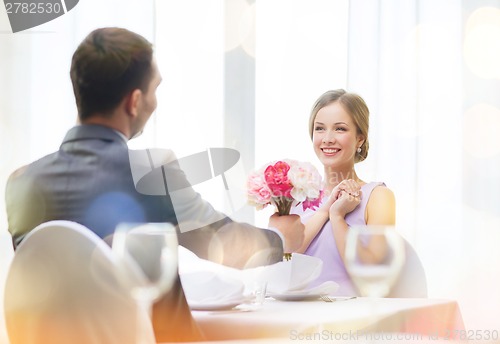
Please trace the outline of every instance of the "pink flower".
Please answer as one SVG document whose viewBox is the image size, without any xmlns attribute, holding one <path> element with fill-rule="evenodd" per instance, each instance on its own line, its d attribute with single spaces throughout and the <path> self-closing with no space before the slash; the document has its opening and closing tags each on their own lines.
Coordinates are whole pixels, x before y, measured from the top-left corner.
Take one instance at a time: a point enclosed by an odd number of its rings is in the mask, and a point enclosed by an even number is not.
<svg viewBox="0 0 500 344">
<path fill-rule="evenodd" d="M 313 209 L 313 210 L 319 207 L 320 204 L 323 197 L 323 190 L 321 190 L 319 194 L 318 198 L 312 199 L 307 199 L 301 203 L 304 211 L 307 209 Z"/>
<path fill-rule="evenodd" d="M 270 190 L 271 190 L 272 196 L 279 197 L 283 196 L 289 198 L 291 197 L 290 193 L 293 187 L 289 180 L 287 175 L 290 168 L 288 164 L 282 161 L 278 161 L 273 165 L 268 166 L 264 172 L 265 180 Z"/>
<path fill-rule="evenodd" d="M 247 193 L 248 203 L 255 206 L 259 209 L 263 209 L 265 207 L 270 204 L 271 198 L 271 191 L 268 186 L 266 182 L 262 171 L 256 171 L 249 175 L 247 182 Z"/>
<path fill-rule="evenodd" d="M 268 164 L 262 168 L 250 174 L 247 181 L 247 193 L 248 203 L 260 209 L 264 208 L 269 204 L 273 204 L 277 208 L 279 215 L 286 215 L 290 213 L 291 206 L 302 203 L 304 210 L 310 208 L 314 209 L 319 206 L 323 193 L 321 176 L 312 164 L 287 159 Z"/>
</svg>

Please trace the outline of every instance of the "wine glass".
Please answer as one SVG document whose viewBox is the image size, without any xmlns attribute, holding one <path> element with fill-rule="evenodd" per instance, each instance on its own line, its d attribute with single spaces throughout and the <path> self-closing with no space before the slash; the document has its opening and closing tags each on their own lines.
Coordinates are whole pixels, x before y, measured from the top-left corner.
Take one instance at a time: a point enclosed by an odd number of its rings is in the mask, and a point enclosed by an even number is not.
<svg viewBox="0 0 500 344">
<path fill-rule="evenodd" d="M 367 225 L 363 226 L 353 226 L 349 228 L 346 238 L 345 259 L 345 266 L 355 285 L 362 296 L 375 297 L 383 297 L 387 296 L 398 277 L 405 260 L 404 242 L 393 226 L 380 226 Z"/>
<path fill-rule="evenodd" d="M 175 227 L 169 223 L 144 223 L 140 224 L 130 223 L 122 223 L 117 226 L 113 238 L 112 248 L 118 259 L 124 280 L 138 306 L 137 317 L 137 343 L 142 342 L 144 313 L 151 317 L 152 304 L 171 289 L 177 276 L 178 266 L 178 242 Z"/>
</svg>

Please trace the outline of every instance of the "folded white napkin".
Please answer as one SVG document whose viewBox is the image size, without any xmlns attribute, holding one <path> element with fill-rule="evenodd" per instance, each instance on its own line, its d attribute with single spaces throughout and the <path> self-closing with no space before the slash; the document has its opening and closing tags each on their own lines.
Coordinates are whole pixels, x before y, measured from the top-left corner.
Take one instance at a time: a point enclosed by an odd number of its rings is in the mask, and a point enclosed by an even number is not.
<svg viewBox="0 0 500 344">
<path fill-rule="evenodd" d="M 199 258 L 192 252 L 183 247 L 179 247 L 179 271 L 182 283 L 189 303 L 204 304 L 227 303 L 239 300 L 244 300 L 246 296 L 251 294 L 256 282 L 267 282 L 267 294 L 327 294 L 335 292 L 339 286 L 334 282 L 326 282 L 314 288 L 306 289 L 310 282 L 316 279 L 320 275 L 323 264 L 320 258 L 294 253 L 290 261 L 279 262 L 273 265 L 243 270 L 231 268 Z"/>
<path fill-rule="evenodd" d="M 179 246 L 179 273 L 187 301 L 191 305 L 206 305 L 225 304 L 244 300 L 243 292 L 245 287 L 243 282 L 239 276 L 239 270 L 227 267 L 205 260 L 199 258 L 193 253 L 183 247 Z"/>
<path fill-rule="evenodd" d="M 293 291 L 304 290 L 310 282 L 316 279 L 320 274 L 323 267 L 323 263 L 321 259 L 314 257 L 296 253 L 292 253 L 292 260 L 277 263 L 263 268 L 255 278 L 259 280 L 263 280 L 267 281 L 267 291 L 270 293 L 283 293 Z"/>
<path fill-rule="evenodd" d="M 244 286 L 242 282 L 234 279 L 223 278 L 212 272 L 208 271 L 201 271 L 197 272 L 193 272 L 181 275 L 181 279 L 188 303 L 198 304 L 210 304 L 225 303 L 243 300 L 243 296 Z"/>
</svg>

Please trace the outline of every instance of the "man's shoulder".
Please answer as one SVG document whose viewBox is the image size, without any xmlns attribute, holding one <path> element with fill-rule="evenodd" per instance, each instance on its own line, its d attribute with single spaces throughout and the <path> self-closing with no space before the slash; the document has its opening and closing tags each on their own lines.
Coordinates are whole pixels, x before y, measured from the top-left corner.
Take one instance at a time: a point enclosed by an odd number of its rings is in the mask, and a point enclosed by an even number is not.
<svg viewBox="0 0 500 344">
<path fill-rule="evenodd" d="M 29 166 L 30 165 L 25 165 L 20 167 L 11 173 L 8 180 L 10 181 L 11 180 L 21 177 L 25 173 Z"/>
<path fill-rule="evenodd" d="M 36 171 L 36 166 L 40 164 L 43 164 L 45 160 L 50 159 L 56 153 L 52 153 L 43 157 L 28 164 L 26 164 L 18 168 L 11 173 L 8 180 L 9 181 L 21 178 L 28 175 L 34 171 L 35 169 Z"/>
</svg>

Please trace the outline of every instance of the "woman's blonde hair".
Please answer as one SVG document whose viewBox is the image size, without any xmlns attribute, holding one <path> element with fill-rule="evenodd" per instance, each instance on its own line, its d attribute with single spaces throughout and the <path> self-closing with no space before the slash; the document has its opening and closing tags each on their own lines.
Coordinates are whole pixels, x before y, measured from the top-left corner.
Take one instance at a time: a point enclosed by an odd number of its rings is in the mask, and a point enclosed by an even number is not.
<svg viewBox="0 0 500 344">
<path fill-rule="evenodd" d="M 342 89 L 335 90 L 331 90 L 326 92 L 319 97 L 312 108 L 309 123 L 309 131 L 311 139 L 313 138 L 314 126 L 314 121 L 319 110 L 326 106 L 335 102 L 339 102 L 350 116 L 357 127 L 357 134 L 363 136 L 364 141 L 360 148 L 361 148 L 361 152 L 357 152 L 355 158 L 355 162 L 359 162 L 365 160 L 368 154 L 369 146 L 368 136 L 369 126 L 369 110 L 364 100 L 358 95 L 354 93 L 349 93 Z"/>
</svg>

